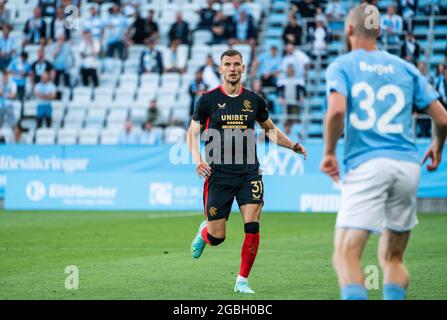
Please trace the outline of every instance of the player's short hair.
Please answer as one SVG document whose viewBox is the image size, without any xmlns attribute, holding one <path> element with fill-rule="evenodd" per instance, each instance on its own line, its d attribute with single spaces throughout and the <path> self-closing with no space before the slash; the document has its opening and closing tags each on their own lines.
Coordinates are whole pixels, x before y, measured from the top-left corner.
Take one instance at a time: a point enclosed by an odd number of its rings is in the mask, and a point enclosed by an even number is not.
<svg viewBox="0 0 447 320">
<path fill-rule="evenodd" d="M 235 56 L 240 56 L 242 61 L 243 58 L 242 55 L 238 50 L 230 49 L 222 53 L 221 58 L 221 62 L 225 55 L 226 56 L 232 57 Z"/>
<path fill-rule="evenodd" d="M 376 39 L 379 35 L 380 23 L 380 13 L 377 7 L 370 4 L 364 3 L 354 8 L 349 12 L 348 19 L 348 23 L 352 25 L 355 35 L 364 38 Z"/>
</svg>

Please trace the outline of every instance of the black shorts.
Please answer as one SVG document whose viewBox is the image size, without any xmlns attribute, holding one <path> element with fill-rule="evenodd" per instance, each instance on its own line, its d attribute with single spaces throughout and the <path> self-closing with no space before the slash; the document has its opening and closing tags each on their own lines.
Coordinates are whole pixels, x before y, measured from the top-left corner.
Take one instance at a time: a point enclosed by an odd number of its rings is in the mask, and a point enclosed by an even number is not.
<svg viewBox="0 0 447 320">
<path fill-rule="evenodd" d="M 264 186 L 262 180 L 262 175 L 250 173 L 249 174 L 233 177 L 216 177 L 212 175 L 206 178 L 204 186 L 204 192 L 203 196 L 205 215 L 209 221 L 217 220 L 225 218 L 227 221 L 231 210 L 234 198 L 235 196 L 239 206 L 239 207 L 248 204 L 263 204 Z"/>
</svg>

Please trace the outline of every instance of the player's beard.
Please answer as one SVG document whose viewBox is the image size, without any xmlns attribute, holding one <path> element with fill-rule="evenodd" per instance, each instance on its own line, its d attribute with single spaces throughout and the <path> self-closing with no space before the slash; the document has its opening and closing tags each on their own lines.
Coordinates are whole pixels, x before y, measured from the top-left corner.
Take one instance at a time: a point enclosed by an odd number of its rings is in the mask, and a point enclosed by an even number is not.
<svg viewBox="0 0 447 320">
<path fill-rule="evenodd" d="M 230 76 L 227 77 L 229 78 L 225 80 L 233 86 L 239 83 L 241 79 L 241 75 L 236 75 L 236 80 L 230 80 Z"/>
</svg>

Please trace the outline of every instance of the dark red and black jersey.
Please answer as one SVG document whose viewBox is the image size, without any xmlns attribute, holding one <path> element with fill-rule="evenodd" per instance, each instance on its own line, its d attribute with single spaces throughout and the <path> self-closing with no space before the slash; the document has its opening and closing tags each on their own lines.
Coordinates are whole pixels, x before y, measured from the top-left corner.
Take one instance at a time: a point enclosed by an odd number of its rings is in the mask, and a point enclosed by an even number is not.
<svg viewBox="0 0 447 320">
<path fill-rule="evenodd" d="M 206 161 L 210 164 L 214 174 L 222 176 L 230 176 L 251 173 L 259 172 L 259 163 L 256 154 L 256 147 L 254 131 L 255 125 L 255 121 L 262 122 L 266 121 L 269 117 L 267 104 L 264 99 L 252 91 L 241 87 L 239 94 L 233 97 L 226 94 L 222 86 L 219 86 L 203 95 L 197 102 L 196 111 L 193 116 L 193 120 L 198 121 L 204 126 L 200 140 L 205 141 L 205 155 Z"/>
</svg>

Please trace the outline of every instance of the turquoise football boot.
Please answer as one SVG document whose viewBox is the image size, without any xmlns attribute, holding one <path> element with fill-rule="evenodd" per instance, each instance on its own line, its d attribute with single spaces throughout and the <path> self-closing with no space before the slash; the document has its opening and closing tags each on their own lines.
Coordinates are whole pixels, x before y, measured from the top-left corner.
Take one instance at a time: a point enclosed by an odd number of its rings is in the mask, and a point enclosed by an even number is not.
<svg viewBox="0 0 447 320">
<path fill-rule="evenodd" d="M 246 281 L 236 281 L 234 288 L 234 292 L 241 293 L 245 293 L 254 294 L 255 292 L 248 286 L 248 282 Z"/>
<path fill-rule="evenodd" d="M 207 222 L 203 221 L 200 225 L 197 234 L 193 240 L 191 244 L 191 251 L 192 257 L 196 259 L 200 257 L 203 251 L 206 244 L 202 237 L 202 229 L 206 226 Z"/>
</svg>

